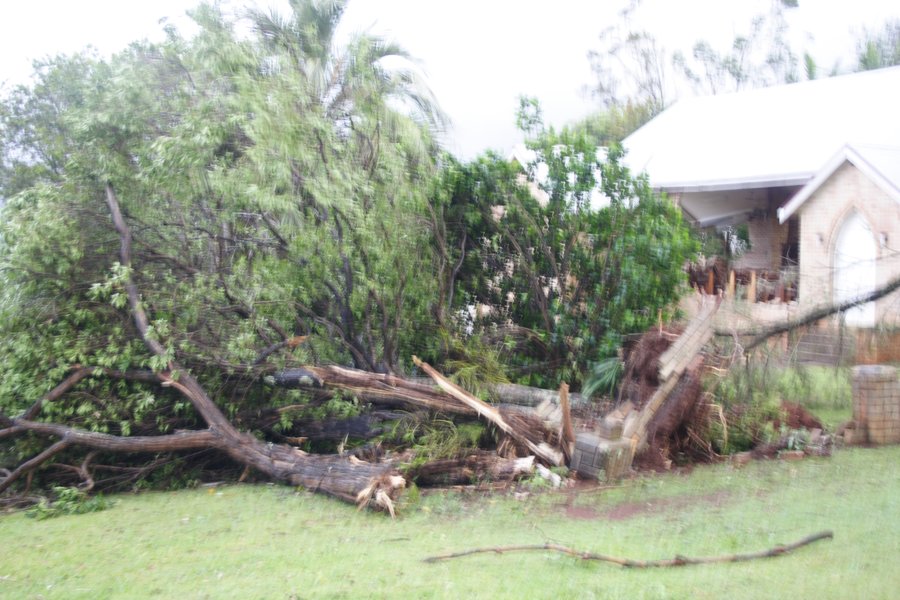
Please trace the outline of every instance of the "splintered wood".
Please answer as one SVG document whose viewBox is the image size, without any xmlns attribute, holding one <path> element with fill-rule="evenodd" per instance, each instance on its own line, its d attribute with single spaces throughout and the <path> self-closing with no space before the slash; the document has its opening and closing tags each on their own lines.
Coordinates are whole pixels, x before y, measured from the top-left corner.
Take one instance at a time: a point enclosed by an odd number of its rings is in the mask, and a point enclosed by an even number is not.
<svg viewBox="0 0 900 600">
<path fill-rule="evenodd" d="M 490 422 L 520 445 L 546 464 L 553 466 L 563 465 L 564 458 L 562 453 L 545 442 L 536 443 L 529 439 L 525 433 L 512 425 L 503 417 L 498 409 L 489 405 L 472 395 L 466 392 L 448 380 L 429 365 L 414 355 L 413 362 L 434 380 L 441 389 L 467 406 L 475 410 L 478 415 Z"/>
<path fill-rule="evenodd" d="M 660 385 L 645 404 L 637 417 L 628 424 L 622 436 L 631 439 L 636 452 L 641 450 L 647 446 L 649 426 L 654 417 L 670 397 L 685 370 L 699 368 L 700 352 L 713 335 L 713 318 L 721 302 L 721 298 L 709 298 L 704 300 L 700 311 L 683 332 L 660 357 L 658 363 Z"/>
</svg>

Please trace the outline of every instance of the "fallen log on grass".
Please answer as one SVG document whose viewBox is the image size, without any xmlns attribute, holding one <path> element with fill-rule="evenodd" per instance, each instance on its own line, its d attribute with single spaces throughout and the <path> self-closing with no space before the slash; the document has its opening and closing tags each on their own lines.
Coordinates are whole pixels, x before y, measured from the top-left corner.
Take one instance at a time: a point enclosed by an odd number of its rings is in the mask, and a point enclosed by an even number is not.
<svg viewBox="0 0 900 600">
<path fill-rule="evenodd" d="M 459 458 L 430 461 L 407 472 L 408 476 L 420 486 L 440 486 L 473 484 L 480 481 L 499 482 L 509 482 L 521 476 L 534 473 L 534 456 L 520 458 L 504 458 L 493 452 L 477 451 Z"/>
<path fill-rule="evenodd" d="M 577 550 L 557 544 L 549 543 L 534 545 L 518 545 L 480 548 L 429 557 L 422 560 L 430 563 L 482 553 L 490 553 L 501 554 L 509 552 L 530 551 L 553 551 L 585 560 L 613 563 L 627 568 L 677 567 L 690 565 L 737 562 L 781 556 L 818 541 L 833 538 L 833 531 L 822 531 L 790 544 L 777 546 L 760 552 L 706 557 L 693 557 L 679 556 L 669 559 L 643 561 Z"/>
</svg>

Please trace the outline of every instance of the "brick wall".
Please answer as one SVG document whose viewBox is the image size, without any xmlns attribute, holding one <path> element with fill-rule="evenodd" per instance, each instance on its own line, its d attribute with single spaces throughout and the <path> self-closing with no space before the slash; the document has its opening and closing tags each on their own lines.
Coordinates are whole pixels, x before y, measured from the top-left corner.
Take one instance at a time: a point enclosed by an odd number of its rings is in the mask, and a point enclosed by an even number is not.
<svg viewBox="0 0 900 600">
<path fill-rule="evenodd" d="M 735 268 L 740 269 L 777 270 L 781 268 L 781 256 L 782 246 L 787 240 L 788 225 L 779 225 L 776 218 L 764 218 L 760 217 L 751 219 L 747 224 L 751 242 L 751 248 L 741 256 L 735 263 Z"/>
<path fill-rule="evenodd" d="M 896 368 L 884 365 L 864 365 L 853 368 L 852 390 L 853 394 L 853 416 L 857 430 L 862 436 L 860 441 L 875 444 L 883 444 L 900 443 L 900 382 Z"/>
<path fill-rule="evenodd" d="M 858 212 L 871 227 L 877 245 L 876 286 L 881 286 L 900 274 L 900 205 L 863 173 L 850 163 L 845 163 L 809 198 L 799 211 L 800 225 L 800 271 L 799 292 L 801 305 L 807 308 L 833 301 L 833 278 L 832 259 L 839 231 L 846 218 L 854 211 Z M 879 300 L 876 304 L 876 323 L 900 325 L 900 291 Z"/>
</svg>

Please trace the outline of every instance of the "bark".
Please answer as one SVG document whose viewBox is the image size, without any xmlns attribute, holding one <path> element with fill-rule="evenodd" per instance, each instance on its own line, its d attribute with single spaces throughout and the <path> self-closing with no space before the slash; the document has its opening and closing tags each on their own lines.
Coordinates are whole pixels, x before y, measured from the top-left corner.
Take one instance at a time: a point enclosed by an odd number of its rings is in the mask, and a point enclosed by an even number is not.
<svg viewBox="0 0 900 600">
<path fill-rule="evenodd" d="M 380 405 L 401 406 L 412 409 L 426 409 L 431 411 L 474 416 L 475 412 L 472 408 L 460 402 L 451 396 L 437 389 L 434 385 L 400 378 L 393 375 L 375 373 L 335 366 L 306 366 L 298 369 L 290 369 L 277 374 L 273 378 L 274 384 L 284 387 L 296 387 L 329 392 L 341 391 L 350 393 L 365 401 Z"/>
<path fill-rule="evenodd" d="M 474 483 L 481 479 L 493 482 L 507 482 L 534 471 L 534 457 L 516 458 L 503 458 L 492 452 L 483 451 L 474 453 L 455 459 L 444 459 L 429 462 L 413 470 L 409 474 L 419 486 L 465 485 Z"/>
<path fill-rule="evenodd" d="M 474 409 L 458 401 L 435 385 L 431 378 L 406 378 L 335 366 L 305 366 L 279 372 L 272 376 L 271 382 L 279 387 L 298 388 L 329 393 L 339 391 L 352 393 L 362 400 L 380 405 L 401 406 L 413 409 L 422 408 L 450 414 L 475 415 Z M 555 391 L 508 383 L 487 385 L 493 401 L 497 403 L 534 407 L 545 401 L 559 402 L 559 393 Z M 578 393 L 569 393 L 570 407 L 577 408 L 587 406 L 591 400 Z"/>
</svg>

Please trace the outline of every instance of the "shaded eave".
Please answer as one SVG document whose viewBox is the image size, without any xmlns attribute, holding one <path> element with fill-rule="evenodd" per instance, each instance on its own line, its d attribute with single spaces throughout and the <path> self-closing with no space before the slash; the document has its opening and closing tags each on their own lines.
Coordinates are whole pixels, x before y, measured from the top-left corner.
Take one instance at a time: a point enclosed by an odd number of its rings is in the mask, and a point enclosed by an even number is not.
<svg viewBox="0 0 900 600">
<path fill-rule="evenodd" d="M 804 185 L 816 174 L 812 172 L 806 172 L 756 178 L 726 179 L 714 181 L 680 182 L 675 183 L 655 182 L 651 185 L 655 189 L 669 194 L 684 193 L 728 191 L 733 191 Z"/>
</svg>

